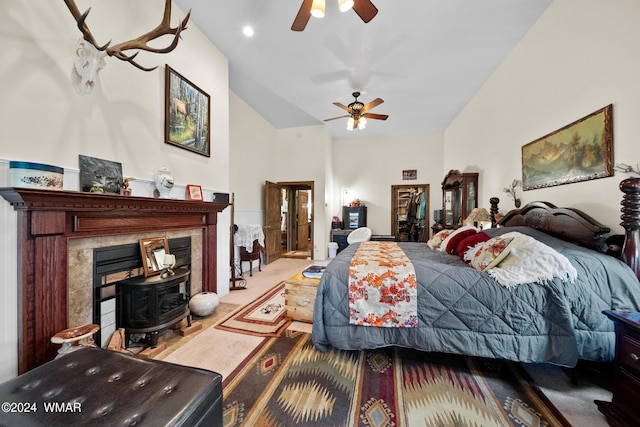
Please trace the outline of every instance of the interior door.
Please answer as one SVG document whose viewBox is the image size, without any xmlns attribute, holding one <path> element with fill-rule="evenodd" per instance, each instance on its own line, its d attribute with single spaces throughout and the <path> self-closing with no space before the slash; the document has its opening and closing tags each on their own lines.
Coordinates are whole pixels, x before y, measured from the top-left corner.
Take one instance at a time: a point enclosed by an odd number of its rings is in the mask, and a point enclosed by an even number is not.
<svg viewBox="0 0 640 427">
<path fill-rule="evenodd" d="M 309 216 L 308 191 L 304 190 L 298 190 L 297 195 L 297 250 L 302 251 L 308 250 L 309 230 Z"/>
<path fill-rule="evenodd" d="M 264 229 L 265 241 L 265 263 L 268 264 L 281 257 L 281 202 L 282 186 L 265 180 L 265 225 Z"/>
</svg>

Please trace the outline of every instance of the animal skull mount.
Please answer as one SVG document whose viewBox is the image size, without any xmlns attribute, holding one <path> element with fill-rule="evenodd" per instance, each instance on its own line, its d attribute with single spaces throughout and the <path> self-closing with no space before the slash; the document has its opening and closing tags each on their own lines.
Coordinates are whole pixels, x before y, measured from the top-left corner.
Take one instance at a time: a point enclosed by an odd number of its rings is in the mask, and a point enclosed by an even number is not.
<svg viewBox="0 0 640 427">
<path fill-rule="evenodd" d="M 74 73 L 74 84 L 79 93 L 83 95 L 90 93 L 97 83 L 99 71 L 107 65 L 105 59 L 107 52 L 98 50 L 94 45 L 84 39 L 80 38 L 77 43 L 76 56 L 73 69 Z"/>
<path fill-rule="evenodd" d="M 169 53 L 176 47 L 180 39 L 181 32 L 186 29 L 191 11 L 188 12 L 186 16 L 177 26 L 172 28 L 170 24 L 171 14 L 171 0 L 165 0 L 165 5 L 163 18 L 160 24 L 152 30 L 134 39 L 113 45 L 110 40 L 104 46 L 99 46 L 85 22 L 91 8 L 81 14 L 74 0 L 64 0 L 68 8 L 76 21 L 77 25 L 83 36 L 78 43 L 76 51 L 76 57 L 73 68 L 76 75 L 76 87 L 81 94 L 89 93 L 98 80 L 98 72 L 106 66 L 105 56 L 112 56 L 127 62 L 144 71 L 153 71 L 157 66 L 149 68 L 145 67 L 134 61 L 140 50 L 156 53 Z M 163 48 L 149 47 L 148 42 L 165 35 L 173 35 L 172 43 Z M 125 53 L 133 49 L 137 51 L 132 54 Z"/>
</svg>

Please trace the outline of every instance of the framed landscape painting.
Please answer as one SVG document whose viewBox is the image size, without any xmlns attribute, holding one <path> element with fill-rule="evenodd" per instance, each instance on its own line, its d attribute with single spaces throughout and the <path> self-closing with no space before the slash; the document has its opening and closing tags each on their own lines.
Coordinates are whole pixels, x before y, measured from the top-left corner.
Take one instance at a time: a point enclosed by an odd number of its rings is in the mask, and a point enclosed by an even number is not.
<svg viewBox="0 0 640 427">
<path fill-rule="evenodd" d="M 170 144 L 210 157 L 210 96 L 166 64 L 165 69 L 165 142 Z"/>
<path fill-rule="evenodd" d="M 527 144 L 522 147 L 522 184 L 523 190 L 528 190 L 572 183 L 606 177 L 613 175 L 613 138 L 612 105 L 609 105 L 549 134 Z"/>
</svg>

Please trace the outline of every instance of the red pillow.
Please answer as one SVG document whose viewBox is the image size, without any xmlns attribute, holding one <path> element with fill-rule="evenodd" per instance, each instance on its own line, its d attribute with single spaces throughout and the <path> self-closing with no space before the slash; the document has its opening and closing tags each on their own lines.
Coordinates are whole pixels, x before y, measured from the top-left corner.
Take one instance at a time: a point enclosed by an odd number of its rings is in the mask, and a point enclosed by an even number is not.
<svg viewBox="0 0 640 427">
<path fill-rule="evenodd" d="M 473 228 L 471 229 L 463 230 L 451 235 L 445 249 L 446 253 L 451 254 L 457 254 L 456 249 L 459 243 L 467 237 L 477 234 L 477 229 Z"/>
<path fill-rule="evenodd" d="M 485 233 L 481 231 L 480 232 L 470 235 L 458 242 L 455 252 L 460 258 L 464 260 L 464 255 L 467 250 L 471 247 L 473 247 L 479 243 L 485 242 L 490 239 L 490 236 Z"/>
</svg>

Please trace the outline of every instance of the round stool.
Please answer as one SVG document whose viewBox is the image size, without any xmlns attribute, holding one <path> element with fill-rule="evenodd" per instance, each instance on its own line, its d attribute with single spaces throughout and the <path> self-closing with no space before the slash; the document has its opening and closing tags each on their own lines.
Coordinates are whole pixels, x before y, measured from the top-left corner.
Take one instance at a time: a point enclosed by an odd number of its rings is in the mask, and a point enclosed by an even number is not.
<svg viewBox="0 0 640 427">
<path fill-rule="evenodd" d="M 202 292 L 197 294 L 192 297 L 189 303 L 189 308 L 193 314 L 203 317 L 208 315 L 212 313 L 219 304 L 219 298 L 217 294 L 213 292 Z"/>
<path fill-rule="evenodd" d="M 96 346 L 93 340 L 93 334 L 100 330 L 100 326 L 96 324 L 89 324 L 81 326 L 67 329 L 59 332 L 51 338 L 51 342 L 55 344 L 62 344 L 61 348 L 58 351 L 56 358 L 75 350 L 83 346 L 90 346 L 94 347 Z"/>
</svg>

